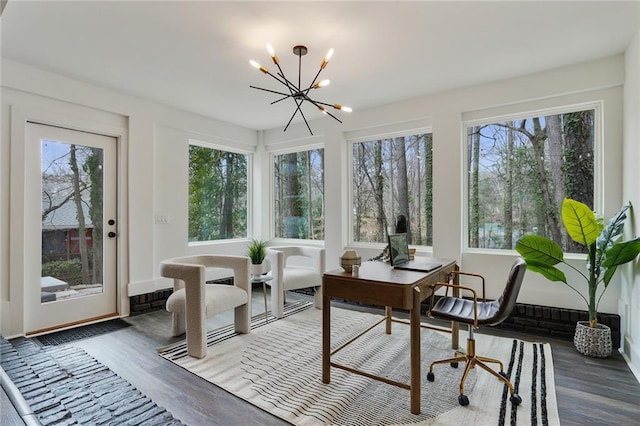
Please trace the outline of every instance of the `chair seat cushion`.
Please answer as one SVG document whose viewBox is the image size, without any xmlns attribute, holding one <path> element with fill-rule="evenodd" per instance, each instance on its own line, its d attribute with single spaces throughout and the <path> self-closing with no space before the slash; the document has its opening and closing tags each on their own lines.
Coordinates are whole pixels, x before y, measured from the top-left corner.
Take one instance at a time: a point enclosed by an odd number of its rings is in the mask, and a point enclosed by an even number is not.
<svg viewBox="0 0 640 426">
<path fill-rule="evenodd" d="M 458 298 L 454 297 L 441 297 L 435 304 L 431 311 L 432 316 L 461 322 L 469 324 L 473 323 L 474 319 L 473 301 L 469 299 Z M 477 302 L 478 324 L 492 324 L 499 307 L 499 301 L 490 301 L 486 302 Z"/>
<path fill-rule="evenodd" d="M 313 270 L 308 268 L 287 266 L 283 272 L 283 286 L 285 290 L 292 290 L 311 287 L 322 286 L 322 276 Z"/>
<path fill-rule="evenodd" d="M 234 308 L 247 303 L 248 299 L 247 292 L 235 286 L 220 284 L 205 284 L 206 298 L 206 315 L 211 316 Z M 185 313 L 185 289 L 183 288 L 172 293 L 167 300 L 166 305 L 166 310 L 173 313 Z"/>
</svg>

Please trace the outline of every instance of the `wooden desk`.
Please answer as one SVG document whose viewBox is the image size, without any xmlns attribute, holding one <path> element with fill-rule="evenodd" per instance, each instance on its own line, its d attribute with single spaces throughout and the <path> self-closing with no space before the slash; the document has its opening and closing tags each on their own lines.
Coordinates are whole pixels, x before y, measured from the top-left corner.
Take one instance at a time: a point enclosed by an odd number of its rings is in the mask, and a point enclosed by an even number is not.
<svg viewBox="0 0 640 426">
<path fill-rule="evenodd" d="M 355 277 L 341 269 L 326 272 L 323 276 L 323 308 L 322 377 L 322 382 L 326 384 L 330 383 L 330 367 L 334 367 L 410 390 L 410 405 L 412 414 L 420 414 L 421 355 L 420 350 L 420 328 L 430 326 L 422 325 L 420 319 L 420 305 L 423 300 L 433 294 L 429 286 L 438 281 L 447 281 L 447 274 L 458 269 L 455 261 L 447 259 L 433 259 L 443 265 L 438 269 L 428 273 L 392 269 L 388 263 L 380 262 L 364 262 L 359 269 L 359 275 Z M 378 305 L 385 306 L 385 318 L 362 332 L 358 337 L 384 321 L 386 326 L 386 333 L 391 334 L 391 322 L 408 322 L 392 319 L 392 308 L 405 309 L 410 310 L 410 384 L 402 383 L 368 373 L 330 361 L 331 356 L 358 338 L 357 337 L 332 351 L 330 330 L 331 322 L 331 297 Z M 452 323 L 452 347 L 458 350 L 458 325 Z"/>
</svg>

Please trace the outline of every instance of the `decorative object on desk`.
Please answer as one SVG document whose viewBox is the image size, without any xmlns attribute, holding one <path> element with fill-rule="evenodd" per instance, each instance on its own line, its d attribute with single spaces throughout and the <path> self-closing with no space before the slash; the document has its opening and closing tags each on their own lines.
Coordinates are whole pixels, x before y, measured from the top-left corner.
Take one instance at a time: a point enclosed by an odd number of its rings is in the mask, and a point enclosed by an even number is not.
<svg viewBox="0 0 640 426">
<path fill-rule="evenodd" d="M 358 253 L 354 250 L 345 250 L 340 259 L 340 263 L 342 268 L 347 272 L 352 272 L 352 267 L 355 265 L 361 265 L 361 258 Z"/>
<path fill-rule="evenodd" d="M 246 254 L 251 260 L 251 274 L 254 276 L 264 275 L 270 271 L 270 262 L 265 261 L 266 254 L 267 242 L 262 240 L 256 239 L 252 239 L 248 246 Z"/>
<path fill-rule="evenodd" d="M 574 344 L 577 350 L 584 355 L 601 358 L 609 356 L 612 348 L 610 327 L 597 323 L 598 303 L 616 271 L 617 267 L 633 260 L 640 254 L 640 237 L 627 241 L 621 241 L 627 210 L 632 207 L 630 203 L 625 205 L 604 226 L 602 218 L 597 218 L 595 214 L 587 205 L 565 197 L 562 207 L 562 219 L 568 234 L 576 242 L 588 248 L 587 257 L 587 274 L 565 262 L 562 249 L 556 242 L 539 235 L 525 235 L 516 242 L 516 249 L 527 262 L 527 268 L 542 275 L 552 281 L 561 281 L 577 293 L 587 304 L 589 315 L 589 321 L 584 323 L 592 330 L 587 330 L 579 324 L 574 337 Z M 554 265 L 563 263 L 580 274 L 587 283 L 587 295 L 568 282 L 564 273 Z M 594 336 L 587 336 L 593 332 Z"/>
<path fill-rule="evenodd" d="M 407 390 L 336 369 L 331 371 L 331 384 L 321 383 L 322 310 L 306 309 L 299 313 L 254 329 L 250 334 L 230 338 L 221 336 L 209 350 L 217 356 L 198 360 L 184 355 L 184 349 L 160 354 L 166 359 L 260 408 L 293 424 L 315 425 L 338 424 L 383 425 L 441 425 L 456 424 L 471 425 L 504 424 L 525 425 L 540 424 L 559 425 L 551 345 L 485 335 L 477 342 L 479 351 L 490 351 L 499 357 L 514 362 L 507 373 L 518 376 L 520 391 L 527 396 L 519 407 L 516 415 L 512 415 L 502 384 L 491 376 L 474 369 L 468 375 L 466 388 L 470 396 L 484 403 L 471 407 L 461 407 L 456 400 L 458 388 L 449 384 L 459 379 L 460 369 L 444 368 L 436 382 L 431 383 L 422 375 L 421 414 L 411 415 Z M 335 354 L 335 361 L 351 365 L 367 365 L 371 372 L 398 381 L 404 381 L 409 375 L 409 326 L 396 324 L 391 335 L 385 334 L 383 325 L 378 326 L 354 345 L 348 346 Z M 381 319 L 381 315 L 360 312 L 332 307 L 332 341 L 344 343 Z M 430 361 L 449 355 L 451 350 L 450 335 L 423 328 L 421 332 L 422 371 L 427 372 Z"/>
<path fill-rule="evenodd" d="M 302 45 L 297 45 L 293 47 L 293 52 L 298 58 L 298 80 L 297 85 L 287 79 L 272 46 L 267 43 L 267 49 L 273 62 L 277 66 L 278 70 L 277 75 L 272 74 L 268 69 L 255 61 L 251 60 L 250 64 L 265 74 L 267 74 L 286 87 L 282 92 L 274 90 L 262 88 L 251 85 L 248 87 L 276 94 L 282 97 L 270 103 L 274 104 L 286 99 L 292 99 L 296 105 L 294 112 L 284 129 L 286 131 L 296 114 L 299 112 L 312 136 L 313 134 L 305 116 L 302 110 L 302 106 L 305 101 L 313 105 L 323 113 L 342 123 L 342 121 L 328 111 L 325 106 L 346 112 L 352 112 L 351 108 L 343 105 L 326 103 L 312 99 L 308 93 L 313 89 L 317 89 L 329 85 L 329 80 L 318 81 L 319 74 L 326 67 L 333 52 L 331 48 L 320 64 L 320 68 L 308 87 L 304 88 L 301 84 L 301 66 L 302 56 L 306 55 L 308 51 L 307 47 Z"/>
</svg>

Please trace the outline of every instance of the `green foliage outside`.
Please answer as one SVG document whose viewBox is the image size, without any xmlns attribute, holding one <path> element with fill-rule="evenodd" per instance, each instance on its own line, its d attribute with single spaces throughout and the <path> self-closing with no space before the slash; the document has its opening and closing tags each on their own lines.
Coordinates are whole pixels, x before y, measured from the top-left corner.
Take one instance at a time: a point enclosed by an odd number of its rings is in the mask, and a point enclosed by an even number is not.
<svg viewBox="0 0 640 426">
<path fill-rule="evenodd" d="M 276 238 L 286 238 L 320 240 L 324 240 L 324 149 L 319 148 L 274 156 L 274 229 Z"/>
<path fill-rule="evenodd" d="M 41 277 L 51 276 L 66 282 L 71 285 L 77 285 L 82 284 L 82 265 L 79 258 L 75 258 L 75 259 L 59 261 L 54 261 L 43 263 Z"/>
<path fill-rule="evenodd" d="M 431 132 L 354 143 L 352 152 L 353 164 L 352 202 L 353 238 L 355 242 L 385 242 L 389 231 L 394 232 L 397 216 L 401 214 L 407 218 L 408 224 L 407 234 L 409 242 L 416 245 L 432 245 L 432 216 L 433 194 L 432 157 L 433 141 Z"/>
<path fill-rule="evenodd" d="M 563 198 L 568 197 L 594 207 L 594 127 L 595 111 L 591 109 L 567 113 L 533 116 L 507 121 L 498 121 L 467 127 L 468 141 L 468 167 L 469 171 L 468 190 L 468 245 L 472 248 L 513 250 L 518 238 L 530 232 L 548 237 L 562 246 L 564 250 L 579 253 L 587 250 L 570 239 L 562 225 L 560 210 Z"/>
<path fill-rule="evenodd" d="M 247 155 L 228 152 L 194 145 L 189 145 L 189 230 L 188 237 L 189 241 L 206 241 L 247 237 Z"/>
</svg>

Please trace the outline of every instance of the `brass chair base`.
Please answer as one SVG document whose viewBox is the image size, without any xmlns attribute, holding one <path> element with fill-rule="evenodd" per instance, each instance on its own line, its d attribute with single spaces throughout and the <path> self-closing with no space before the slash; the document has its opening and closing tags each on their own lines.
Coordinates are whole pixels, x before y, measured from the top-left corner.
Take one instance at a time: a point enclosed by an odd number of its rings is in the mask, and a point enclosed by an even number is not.
<svg viewBox="0 0 640 426">
<path fill-rule="evenodd" d="M 473 336 L 473 330 L 471 325 L 469 328 L 469 337 L 467 340 L 467 352 L 455 351 L 454 357 L 435 361 L 430 364 L 429 371 L 427 378 L 430 381 L 434 381 L 435 377 L 433 370 L 433 365 L 448 363 L 455 367 L 460 362 L 465 362 L 466 364 L 459 386 L 459 403 L 464 406 L 468 405 L 469 401 L 467 396 L 464 393 L 464 385 L 469 372 L 477 365 L 489 373 L 508 386 L 511 397 L 510 398 L 512 404 L 519 405 L 522 401 L 521 397 L 514 393 L 514 389 L 513 385 L 504 372 L 504 364 L 499 360 L 477 355 L 475 349 L 475 340 Z M 489 363 L 498 364 L 500 369 L 499 373 L 487 365 Z"/>
</svg>

